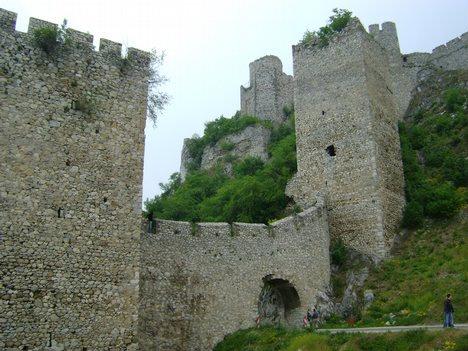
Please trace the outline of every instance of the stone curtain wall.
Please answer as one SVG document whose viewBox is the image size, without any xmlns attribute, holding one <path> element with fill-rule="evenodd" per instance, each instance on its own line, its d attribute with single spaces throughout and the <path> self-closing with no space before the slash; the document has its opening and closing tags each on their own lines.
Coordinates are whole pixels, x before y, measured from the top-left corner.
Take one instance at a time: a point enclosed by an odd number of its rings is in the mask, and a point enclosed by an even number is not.
<svg viewBox="0 0 468 351">
<path fill-rule="evenodd" d="M 395 235 L 404 203 L 403 190 L 403 177 L 395 108 L 388 81 L 389 75 L 387 56 L 383 50 L 362 27 L 358 20 L 354 20 L 324 48 L 315 47 L 309 48 L 299 45 L 293 48 L 298 174 L 288 188 L 290 194 L 299 196 L 305 204 L 312 202 L 316 190 L 324 193 L 328 210 L 331 236 L 342 238 L 347 245 L 379 261 L 389 252 L 388 239 Z"/>
<path fill-rule="evenodd" d="M 0 9 L 0 163 L 2 167 L 0 176 L 0 350 L 136 350 L 138 346 L 136 335 L 138 314 L 141 205 L 141 192 L 149 55 L 133 48 L 128 49 L 129 64 L 122 68 L 121 45 L 104 39 L 100 43 L 99 52 L 93 51 L 91 35 L 70 30 L 71 47 L 50 56 L 32 45 L 33 29 L 53 25 L 31 17 L 28 34 L 15 31 L 16 14 Z M 89 97 L 88 111 L 79 110 L 79 103 Z"/>
<path fill-rule="evenodd" d="M 424 78 L 425 72 L 428 70 L 438 69 L 449 70 L 466 69 L 468 66 L 468 33 L 465 33 L 443 45 L 438 46 L 430 53 L 421 53 L 401 54 L 399 46 L 397 33 L 395 24 L 391 22 L 386 22 L 382 24 L 380 29 L 378 24 L 373 24 L 369 26 L 369 32 L 382 47 L 386 50 L 388 58 L 390 73 L 390 84 L 392 92 L 394 96 L 396 107 L 399 118 L 402 119 L 407 109 L 415 88 L 420 78 Z"/>
<path fill-rule="evenodd" d="M 293 217 L 289 217 L 272 224 L 270 228 L 264 224 L 220 223 L 202 223 L 198 224 L 161 220 L 156 221 L 155 234 L 148 233 L 143 236 L 142 243 L 140 286 L 140 346 L 142 350 L 210 350 L 227 334 L 242 328 L 253 327 L 258 313 L 258 303 L 263 284 L 262 278 L 269 276 L 286 280 L 293 284 L 299 296 L 301 305 L 291 317 L 290 324 L 300 323 L 308 306 L 314 302 L 317 292 L 325 290 L 329 283 L 330 273 L 328 225 L 326 212 L 323 208 L 323 201 L 317 205 Z"/>
<path fill-rule="evenodd" d="M 240 92 L 241 98 L 241 113 L 245 115 L 249 115 L 279 123 L 283 122 L 286 118 L 283 112 L 283 107 L 293 105 L 293 90 L 292 77 L 283 73 L 281 60 L 277 57 L 272 55 L 267 55 L 249 64 L 250 78 L 250 87 L 245 87 L 241 86 Z"/>
</svg>

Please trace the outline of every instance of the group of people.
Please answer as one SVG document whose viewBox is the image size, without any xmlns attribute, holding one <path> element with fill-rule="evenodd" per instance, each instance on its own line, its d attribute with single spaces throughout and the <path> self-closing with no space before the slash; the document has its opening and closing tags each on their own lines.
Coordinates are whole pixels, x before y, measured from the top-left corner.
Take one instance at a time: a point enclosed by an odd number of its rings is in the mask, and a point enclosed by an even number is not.
<svg viewBox="0 0 468 351">
<path fill-rule="evenodd" d="M 450 327 L 453 328 L 454 326 L 453 316 L 454 310 L 452 303 L 451 295 L 449 292 L 446 296 L 444 303 L 444 325 L 443 323 L 444 328 Z M 304 327 L 318 328 L 320 323 L 320 316 L 316 306 L 312 310 L 308 308 L 307 312 L 303 319 L 303 323 Z M 259 315 L 256 319 L 256 324 L 258 328 L 260 325 L 261 318 Z"/>
<path fill-rule="evenodd" d="M 314 328 L 318 328 L 320 322 L 320 318 L 316 305 L 311 312 L 311 310 L 310 307 L 307 311 L 306 315 L 304 316 L 303 321 L 304 327 L 308 327 L 310 326 Z"/>
</svg>

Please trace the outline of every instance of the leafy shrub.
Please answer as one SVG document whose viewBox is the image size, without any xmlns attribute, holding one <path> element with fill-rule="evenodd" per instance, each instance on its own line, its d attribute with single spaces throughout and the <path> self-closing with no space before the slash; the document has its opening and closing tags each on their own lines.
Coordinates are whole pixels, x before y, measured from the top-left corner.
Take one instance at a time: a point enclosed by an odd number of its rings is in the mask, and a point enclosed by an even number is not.
<svg viewBox="0 0 468 351">
<path fill-rule="evenodd" d="M 400 139 L 405 179 L 405 191 L 408 204 L 405 210 L 402 224 L 406 227 L 414 228 L 422 224 L 424 217 L 438 219 L 449 218 L 456 214 L 461 205 L 466 204 L 466 197 L 461 189 L 468 185 L 468 156 L 466 145 L 463 141 L 468 121 L 467 107 L 465 103 L 468 90 L 464 89 L 454 88 L 441 93 L 442 99 L 434 95 L 434 101 L 442 101 L 442 103 L 434 102 L 430 108 L 417 110 L 418 117 L 399 124 Z M 451 115 L 447 111 L 457 111 Z"/>
<path fill-rule="evenodd" d="M 415 201 L 412 201 L 407 203 L 404 211 L 403 220 L 403 226 L 409 228 L 415 228 L 421 225 L 424 217 L 423 208 L 420 203 L 419 203 Z"/>
<path fill-rule="evenodd" d="M 447 90 L 446 90 L 443 97 L 444 99 L 445 105 L 446 107 L 449 112 L 454 112 L 458 109 L 457 108 L 461 107 L 466 100 L 466 96 L 463 96 L 463 92 L 462 89 L 456 88 L 451 88 Z"/>
<path fill-rule="evenodd" d="M 48 54 L 55 52 L 60 46 L 69 43 L 69 38 L 67 30 L 67 20 L 65 19 L 60 27 L 54 26 L 48 26 L 36 29 L 33 33 L 33 41 L 35 45 L 43 50 Z"/>
<path fill-rule="evenodd" d="M 267 224 L 269 220 L 282 216 L 288 204 L 288 200 L 284 194 L 286 183 L 296 171 L 296 153 L 294 128 L 288 128 L 278 132 L 281 127 L 277 127 L 272 131 L 277 137 L 269 146 L 270 160 L 265 163 L 258 158 L 249 157 L 241 161 L 230 158 L 224 160 L 233 162 L 234 178 L 228 178 L 223 172 L 221 168 L 207 171 L 192 170 L 188 174 L 184 183 L 180 184 L 177 177 L 171 178 L 168 184 L 160 184 L 163 193 L 151 200 L 145 201 L 145 215 L 152 213 L 155 218 L 192 221 L 262 222 Z M 225 126 L 211 126 L 209 134 L 220 136 L 227 129 L 235 130 L 245 123 L 258 123 L 258 119 L 246 118 L 242 123 L 243 117 L 238 117 L 232 126 L 227 118 L 220 122 Z M 189 140 L 200 150 L 206 139 L 202 138 L 196 138 Z M 222 129 L 222 133 L 214 132 Z M 212 136 L 209 140 L 216 140 Z"/>
<path fill-rule="evenodd" d="M 252 116 L 242 116 L 237 114 L 231 118 L 226 118 L 222 116 L 213 121 L 206 123 L 203 137 L 192 138 L 187 143 L 188 152 L 194 163 L 189 167 L 189 171 L 193 171 L 200 168 L 203 152 L 206 146 L 213 145 L 215 144 L 224 137 L 228 135 L 237 133 L 243 130 L 249 126 L 260 124 L 271 129 L 273 125 L 268 121 L 264 121 Z"/>
<path fill-rule="evenodd" d="M 264 164 L 264 163 L 260 158 L 256 157 L 247 157 L 242 161 L 236 165 L 235 164 L 234 171 L 235 175 L 238 177 L 240 176 L 253 175 L 263 168 Z"/>
<path fill-rule="evenodd" d="M 331 260 L 333 264 L 340 266 L 341 266 L 345 263 L 347 256 L 347 249 L 344 243 L 341 239 L 341 238 L 336 240 L 331 244 L 330 249 Z"/>
<path fill-rule="evenodd" d="M 425 207 L 425 212 L 429 217 L 436 218 L 450 218 L 459 211 L 460 200 L 455 188 L 450 182 L 445 182 L 441 184 L 436 186 L 431 189 L 431 195 L 429 200 Z"/>
<path fill-rule="evenodd" d="M 316 44 L 320 47 L 324 47 L 327 46 L 332 36 L 341 31 L 346 27 L 350 20 L 352 16 L 352 12 L 348 10 L 344 9 L 338 9 L 336 8 L 332 10 L 334 14 L 330 17 L 327 25 L 322 27 L 317 31 L 312 32 L 306 31 L 300 44 L 307 46 L 311 46 Z"/>
<path fill-rule="evenodd" d="M 233 150 L 235 146 L 234 143 L 225 141 L 226 142 L 221 143 L 221 145 L 220 146 L 223 151 L 229 151 Z"/>
</svg>

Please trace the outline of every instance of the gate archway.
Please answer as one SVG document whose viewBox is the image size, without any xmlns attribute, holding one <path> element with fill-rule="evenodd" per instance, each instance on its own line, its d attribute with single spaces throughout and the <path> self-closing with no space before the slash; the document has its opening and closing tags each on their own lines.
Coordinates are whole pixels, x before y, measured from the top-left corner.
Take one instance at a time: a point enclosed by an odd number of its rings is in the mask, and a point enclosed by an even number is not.
<svg viewBox="0 0 468 351">
<path fill-rule="evenodd" d="M 293 325 L 299 322 L 295 320 L 299 314 L 295 313 L 301 305 L 299 296 L 294 285 L 287 280 L 279 278 L 274 278 L 271 274 L 263 278 L 264 285 L 259 296 L 258 307 L 258 311 L 260 319 L 260 323 L 263 325 L 273 324 L 271 325 Z"/>
</svg>

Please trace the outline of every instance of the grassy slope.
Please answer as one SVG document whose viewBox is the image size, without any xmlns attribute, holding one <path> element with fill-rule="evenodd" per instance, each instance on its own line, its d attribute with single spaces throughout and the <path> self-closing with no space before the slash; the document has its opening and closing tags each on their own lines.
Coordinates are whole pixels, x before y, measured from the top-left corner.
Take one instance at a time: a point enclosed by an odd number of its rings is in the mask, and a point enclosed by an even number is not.
<svg viewBox="0 0 468 351">
<path fill-rule="evenodd" d="M 439 350 L 464 351 L 468 350 L 468 334 L 461 331 L 449 330 L 436 332 L 416 331 L 401 333 L 390 333 L 377 335 L 373 334 L 342 334 L 328 335 L 312 333 L 308 331 L 278 329 L 266 328 L 241 330 L 227 337 L 215 347 L 214 351 L 341 351 L 418 351 Z"/>
<path fill-rule="evenodd" d="M 376 299 L 364 313 L 358 325 L 382 325 L 387 322 L 399 325 L 405 325 L 421 323 L 440 323 L 442 319 L 442 313 L 443 301 L 446 293 L 451 292 L 453 296 L 456 322 L 468 322 L 468 247 L 467 243 L 468 223 L 464 217 L 466 213 L 455 220 L 428 225 L 423 228 L 409 233 L 409 237 L 398 250 L 393 258 L 385 262 L 372 273 L 366 283 L 366 288 L 373 289 L 376 294 Z"/>
</svg>

